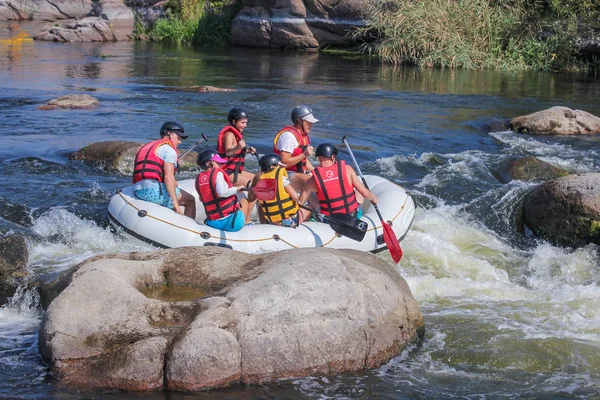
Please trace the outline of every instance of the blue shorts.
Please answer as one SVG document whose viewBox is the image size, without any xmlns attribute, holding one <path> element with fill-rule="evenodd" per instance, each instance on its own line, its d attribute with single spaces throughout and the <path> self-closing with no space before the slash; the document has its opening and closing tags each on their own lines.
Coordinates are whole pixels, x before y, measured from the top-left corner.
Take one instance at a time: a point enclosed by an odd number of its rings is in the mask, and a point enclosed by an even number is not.
<svg viewBox="0 0 600 400">
<path fill-rule="evenodd" d="M 164 183 L 158 183 L 158 185 L 153 186 L 149 188 L 134 191 L 135 196 L 142 200 L 158 204 L 164 206 L 168 208 L 173 209 L 173 203 L 167 191 L 166 187 Z M 176 187 L 176 195 L 179 199 L 180 189 Z"/>
<path fill-rule="evenodd" d="M 278 225 L 287 227 L 291 227 L 296 228 L 299 224 L 299 214 L 297 213 L 287 218 L 280 221 L 274 222 L 269 222 L 269 224 Z"/>
<path fill-rule="evenodd" d="M 215 220 L 205 220 L 205 224 L 216 229 L 228 231 L 232 232 L 236 232 L 240 230 L 244 227 L 245 223 L 245 218 L 243 213 L 239 208 L 235 213 L 223 218 Z"/>
</svg>

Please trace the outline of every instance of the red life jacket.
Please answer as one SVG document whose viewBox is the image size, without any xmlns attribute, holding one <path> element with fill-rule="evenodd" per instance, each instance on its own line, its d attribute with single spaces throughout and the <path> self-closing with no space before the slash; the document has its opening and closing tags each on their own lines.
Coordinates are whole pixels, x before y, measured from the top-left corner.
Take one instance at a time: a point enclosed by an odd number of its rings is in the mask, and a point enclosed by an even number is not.
<svg viewBox="0 0 600 400">
<path fill-rule="evenodd" d="M 164 161 L 158 157 L 157 152 L 160 146 L 167 145 L 172 146 L 170 139 L 166 138 L 162 138 L 148 143 L 142 146 L 135 155 L 134 169 L 132 181 L 136 183 L 144 179 L 153 179 L 163 183 L 164 168 Z"/>
<path fill-rule="evenodd" d="M 238 202 L 235 194 L 228 197 L 220 198 L 216 191 L 216 180 L 218 172 L 223 172 L 224 177 L 229 186 L 232 187 L 229 177 L 221 168 L 216 167 L 199 174 L 195 182 L 195 187 L 205 208 L 207 219 L 214 220 L 225 217 L 235 212 L 238 208 Z"/>
<path fill-rule="evenodd" d="M 349 214 L 355 211 L 358 207 L 358 203 L 352 185 L 348 182 L 346 170 L 346 164 L 344 160 L 339 160 L 329 167 L 316 167 L 313 172 L 317 189 L 317 194 L 321 209 L 321 213 L 327 216 L 338 213 Z"/>
<path fill-rule="evenodd" d="M 234 126 L 228 125 L 223 128 L 220 132 L 217 139 L 217 153 L 222 157 L 227 159 L 226 163 L 221 166 L 225 170 L 226 174 L 230 174 L 235 172 L 237 167 L 239 173 L 244 170 L 245 162 L 245 157 L 246 153 L 244 149 L 233 155 L 229 156 L 226 155 L 226 150 L 224 142 L 225 136 L 227 132 L 232 132 L 238 142 L 243 139 L 242 135 Z"/>
<path fill-rule="evenodd" d="M 292 157 L 301 154 L 308 145 L 310 145 L 310 138 L 304 133 L 300 133 L 295 127 L 291 126 L 287 126 L 280 131 L 275 137 L 273 147 L 273 152 L 281 156 L 281 151 L 276 147 L 278 139 L 285 131 L 291 131 L 296 138 L 298 142 L 298 147 L 295 148 L 292 153 Z M 307 166 L 306 158 L 295 165 L 286 168 L 288 171 L 304 173 L 307 169 L 306 164 Z"/>
</svg>

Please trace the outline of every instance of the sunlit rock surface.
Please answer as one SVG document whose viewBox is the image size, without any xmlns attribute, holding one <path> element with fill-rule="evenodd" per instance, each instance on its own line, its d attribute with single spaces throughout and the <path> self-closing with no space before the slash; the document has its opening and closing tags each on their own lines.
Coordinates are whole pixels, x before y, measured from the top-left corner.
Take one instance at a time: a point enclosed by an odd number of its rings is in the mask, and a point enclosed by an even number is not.
<svg viewBox="0 0 600 400">
<path fill-rule="evenodd" d="M 423 335 L 424 322 L 418 306 L 407 285 L 395 268 L 372 254 L 352 250 L 302 249 L 258 255 L 250 255 L 220 248 L 198 247 L 96 257 L 83 263 L 73 275 L 71 283 L 50 305 L 40 333 L 40 347 L 44 358 L 51 366 L 54 376 L 63 383 L 80 386 L 140 390 L 164 389 L 190 391 L 227 386 L 231 384 L 268 382 L 283 378 L 336 373 L 378 366 L 396 356 L 409 344 Z"/>
<path fill-rule="evenodd" d="M 510 127 L 517 132 L 535 134 L 559 134 L 563 135 L 578 134 L 590 134 L 600 132 L 600 118 L 581 110 L 572 110 L 566 107 L 556 106 L 549 109 L 512 119 L 510 123 Z"/>
</svg>

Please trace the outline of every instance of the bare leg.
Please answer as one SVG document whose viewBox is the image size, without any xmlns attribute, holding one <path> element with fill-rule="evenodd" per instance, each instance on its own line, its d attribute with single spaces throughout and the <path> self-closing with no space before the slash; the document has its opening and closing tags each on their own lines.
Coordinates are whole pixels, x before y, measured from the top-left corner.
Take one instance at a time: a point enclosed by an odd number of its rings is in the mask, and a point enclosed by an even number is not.
<svg viewBox="0 0 600 400">
<path fill-rule="evenodd" d="M 185 207 L 184 211 L 184 215 L 193 219 L 195 219 L 196 213 L 196 200 L 192 195 L 185 191 L 180 189 L 180 197 L 177 199 L 180 205 Z"/>
<path fill-rule="evenodd" d="M 229 176 L 232 181 L 233 186 L 243 185 L 246 186 L 249 184 L 247 183 L 252 181 L 255 175 L 245 170 L 239 173 L 238 174 L 237 181 L 233 181 L 234 175 L 234 174 L 229 175 Z"/>
</svg>

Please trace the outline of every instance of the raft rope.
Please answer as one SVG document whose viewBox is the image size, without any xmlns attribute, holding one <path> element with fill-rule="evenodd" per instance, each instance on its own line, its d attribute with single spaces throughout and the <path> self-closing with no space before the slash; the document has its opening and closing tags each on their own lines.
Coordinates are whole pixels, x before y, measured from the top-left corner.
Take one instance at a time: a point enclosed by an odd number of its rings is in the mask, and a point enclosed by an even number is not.
<svg viewBox="0 0 600 400">
<path fill-rule="evenodd" d="M 279 234 L 275 234 L 271 237 L 255 239 L 237 239 L 211 235 L 209 232 L 202 232 L 177 225 L 163 219 L 156 217 L 137 207 L 126 198 L 120 190 L 118 193 L 125 203 L 132 207 L 138 212 L 138 215 L 142 214 L 145 216 L 183 230 L 200 235 L 204 239 L 209 239 L 209 238 L 233 242 L 259 242 L 273 240 L 279 241 L 280 240 L 293 248 L 299 248 L 299 247 L 282 238 Z M 388 223 L 391 225 L 394 220 L 398 217 L 403 210 L 409 197 L 407 196 L 404 203 L 398 212 Z M 335 239 L 342 236 L 336 233 L 335 232 L 331 239 L 318 247 L 324 247 L 330 244 Z M 377 229 L 382 229 L 382 225 L 378 227 L 374 226 L 366 231 L 368 232 Z"/>
</svg>

